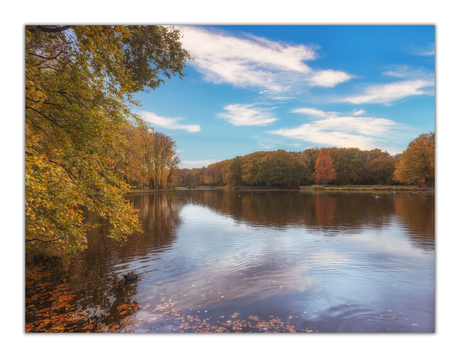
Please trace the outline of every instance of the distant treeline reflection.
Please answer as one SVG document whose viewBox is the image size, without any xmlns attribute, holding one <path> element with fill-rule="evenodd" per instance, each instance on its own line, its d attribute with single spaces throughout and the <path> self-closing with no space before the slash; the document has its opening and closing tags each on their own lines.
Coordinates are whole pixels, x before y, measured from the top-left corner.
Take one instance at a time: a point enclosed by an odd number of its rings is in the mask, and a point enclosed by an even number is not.
<svg viewBox="0 0 460 358">
<path fill-rule="evenodd" d="M 114 250 L 119 251 L 130 250 L 139 253 L 153 246 L 161 249 L 169 246 L 175 241 L 177 230 L 181 223 L 180 211 L 184 205 L 199 205 L 209 208 L 217 213 L 226 215 L 238 222 L 253 226 L 280 229 L 297 226 L 313 231 L 317 230 L 325 234 L 334 234 L 339 232 L 358 233 L 367 228 L 383 229 L 396 222 L 404 227 L 413 243 L 419 247 L 430 250 L 434 249 L 435 224 L 434 203 L 434 194 L 429 192 L 398 192 L 392 193 L 370 192 L 277 191 L 194 190 L 178 190 L 180 191 L 128 196 L 135 209 L 139 209 L 139 216 L 144 232 L 129 237 L 130 245 L 120 245 L 111 240 L 107 239 L 108 225 L 104 225 L 90 233 L 88 244 L 90 249 L 86 255 L 105 255 L 112 256 Z"/>
<path fill-rule="evenodd" d="M 234 220 L 243 222 L 250 225 L 283 228 L 290 226 L 303 226 L 309 230 L 319 230 L 326 233 L 359 231 L 367 227 L 380 229 L 386 227 L 392 221 L 397 220 L 407 231 L 411 239 L 418 247 L 434 249 L 434 194 L 425 192 L 406 193 L 330 192 L 272 191 L 238 191 L 216 190 L 198 190 L 196 191 L 180 191 L 173 195 L 193 197 L 195 202 L 199 202 L 217 212 L 231 216 Z"/>
</svg>

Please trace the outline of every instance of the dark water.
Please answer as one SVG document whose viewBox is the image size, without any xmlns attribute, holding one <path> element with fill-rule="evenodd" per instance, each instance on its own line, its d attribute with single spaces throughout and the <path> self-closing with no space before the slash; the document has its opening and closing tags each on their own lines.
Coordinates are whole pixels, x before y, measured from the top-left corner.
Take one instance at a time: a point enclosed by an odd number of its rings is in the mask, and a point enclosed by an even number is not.
<svg viewBox="0 0 460 358">
<path fill-rule="evenodd" d="M 168 193 L 129 196 L 129 200 L 139 209 L 144 233 L 132 237 L 122 246 L 107 238 L 107 227 L 96 229 L 90 235 L 88 250 L 53 270 L 50 280 L 56 285 L 63 280 L 74 295 L 74 311 L 83 313 L 91 322 L 90 328 L 78 327 L 77 331 L 105 330 L 138 332 L 383 332 L 435 332 L 435 237 L 434 194 L 429 192 L 355 192 L 259 191 L 185 190 Z M 125 284 L 122 277 L 127 273 L 139 275 L 139 280 Z M 139 309 L 122 310 L 135 302 Z"/>
</svg>

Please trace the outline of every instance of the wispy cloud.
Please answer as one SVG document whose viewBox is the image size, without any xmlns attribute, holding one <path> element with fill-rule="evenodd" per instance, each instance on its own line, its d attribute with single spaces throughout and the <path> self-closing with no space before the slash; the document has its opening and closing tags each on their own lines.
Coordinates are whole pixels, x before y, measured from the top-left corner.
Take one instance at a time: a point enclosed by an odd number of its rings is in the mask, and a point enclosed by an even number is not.
<svg viewBox="0 0 460 358">
<path fill-rule="evenodd" d="M 366 111 L 363 109 L 359 110 L 354 110 L 352 113 L 353 116 L 358 116 L 364 114 Z"/>
<path fill-rule="evenodd" d="M 403 81 L 377 85 L 372 85 L 365 89 L 363 94 L 360 94 L 346 97 L 338 100 L 338 102 L 345 102 L 357 104 L 366 103 L 377 103 L 390 104 L 395 101 L 411 96 L 431 94 L 432 92 L 424 89 L 424 88 L 433 86 L 434 82 L 427 80 L 410 80 L 406 81 Z"/>
<path fill-rule="evenodd" d="M 182 27 L 184 49 L 188 49 L 194 59 L 190 64 L 205 76 L 205 80 L 216 83 L 229 83 L 239 87 L 254 87 L 267 93 L 274 94 L 287 91 L 292 88 L 306 85 L 315 86 L 331 87 L 348 80 L 353 76 L 341 71 L 327 69 L 315 71 L 304 62 L 314 60 L 318 57 L 316 50 L 317 46 L 300 45 L 277 42 L 247 34 L 240 34 L 240 37 L 234 37 L 222 31 L 218 32 L 196 27 Z"/>
<path fill-rule="evenodd" d="M 320 118 L 313 121 L 294 128 L 284 128 L 267 132 L 291 138 L 300 139 L 307 142 L 323 145 L 343 147 L 357 147 L 364 150 L 372 149 L 376 147 L 376 142 L 382 141 L 381 136 L 390 129 L 397 127 L 397 123 L 384 118 L 360 117 L 356 117 L 356 115 L 344 116 L 336 112 L 327 112 L 312 108 L 299 108 L 292 111 L 294 113 L 302 113 L 314 118 Z"/>
<path fill-rule="evenodd" d="M 259 135 L 253 135 L 252 138 L 253 139 L 257 142 L 259 146 L 265 150 L 273 150 L 282 147 L 290 146 L 298 148 L 298 147 L 302 147 L 302 144 L 298 142 L 292 142 L 294 141 L 288 139 L 284 140 L 280 139 L 279 137 L 275 138 L 271 138 L 263 137 Z"/>
<path fill-rule="evenodd" d="M 169 118 L 160 116 L 152 112 L 144 111 L 137 112 L 148 122 L 160 127 L 168 129 L 175 129 L 184 130 L 188 132 L 197 132 L 201 131 L 200 125 L 188 125 L 177 123 L 184 118 Z"/>
<path fill-rule="evenodd" d="M 205 167 L 207 166 L 214 163 L 218 162 L 220 160 L 212 159 L 209 159 L 205 160 L 182 160 L 181 163 L 181 168 L 193 169 L 194 168 L 202 168 L 204 165 Z"/>
<path fill-rule="evenodd" d="M 233 104 L 223 107 L 227 112 L 217 114 L 218 117 L 223 118 L 227 120 L 232 124 L 236 126 L 264 126 L 277 120 L 274 116 L 265 109 L 255 107 L 254 105 L 246 104 Z"/>
<path fill-rule="evenodd" d="M 407 52 L 413 55 L 420 56 L 434 56 L 435 54 L 435 43 L 431 43 L 425 46 L 415 45 L 410 45 L 407 51 Z"/>
<path fill-rule="evenodd" d="M 410 66 L 406 65 L 400 65 L 396 66 L 392 66 L 390 70 L 382 73 L 383 75 L 388 76 L 410 80 L 421 80 L 428 81 L 434 83 L 434 73 L 430 72 L 423 68 L 414 68 Z"/>
<path fill-rule="evenodd" d="M 331 117 L 336 115 L 338 113 L 336 112 L 324 112 L 324 111 L 313 108 L 299 108 L 292 110 L 291 113 L 299 113 L 314 117 Z"/>
</svg>

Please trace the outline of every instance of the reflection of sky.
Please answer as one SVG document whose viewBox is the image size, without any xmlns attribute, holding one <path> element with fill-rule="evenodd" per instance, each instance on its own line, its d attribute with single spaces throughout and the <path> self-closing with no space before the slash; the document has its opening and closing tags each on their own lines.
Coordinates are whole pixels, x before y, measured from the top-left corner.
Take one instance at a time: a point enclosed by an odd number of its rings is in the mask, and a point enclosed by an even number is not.
<svg viewBox="0 0 460 358">
<path fill-rule="evenodd" d="M 275 300 L 282 296 L 283 305 L 312 320 L 318 319 L 327 312 L 335 307 L 349 309 L 350 305 L 375 309 L 379 312 L 407 311 L 405 316 L 424 308 L 434 315 L 434 256 L 411 244 L 405 231 L 395 219 L 383 228 L 362 227 L 359 232 L 353 231 L 341 232 L 313 231 L 299 225 L 278 229 L 258 226 L 254 227 L 198 205 L 188 204 L 181 209 L 181 223 L 177 231 L 177 239 L 171 246 L 170 250 L 162 252 L 150 261 L 150 269 L 155 272 L 155 282 L 162 282 L 154 288 L 161 297 L 181 296 L 178 305 L 195 309 L 233 302 L 256 309 L 262 309 L 268 300 Z"/>
<path fill-rule="evenodd" d="M 413 285 L 414 278 L 425 275 L 424 266 L 433 262 L 434 257 L 426 254 L 412 245 L 395 221 L 383 229 L 365 229 L 353 234 L 330 233 L 310 232 L 300 227 L 290 227 L 280 230 L 250 226 L 200 206 L 190 204 L 183 207 L 181 212 L 182 224 L 178 231 L 178 239 L 174 246 L 175 254 L 187 259 L 189 264 L 204 272 L 214 273 L 224 276 L 250 273 L 262 270 L 266 277 L 277 277 L 277 281 L 284 291 L 302 291 L 311 289 L 314 281 L 317 290 L 328 290 L 333 288 L 330 293 L 345 300 L 353 293 L 355 299 L 359 295 L 369 297 L 382 297 L 382 290 L 404 284 Z M 434 273 L 430 272 L 429 279 L 434 279 Z M 254 295 L 252 289 L 248 294 Z M 434 266 L 428 265 L 431 271 Z"/>
</svg>

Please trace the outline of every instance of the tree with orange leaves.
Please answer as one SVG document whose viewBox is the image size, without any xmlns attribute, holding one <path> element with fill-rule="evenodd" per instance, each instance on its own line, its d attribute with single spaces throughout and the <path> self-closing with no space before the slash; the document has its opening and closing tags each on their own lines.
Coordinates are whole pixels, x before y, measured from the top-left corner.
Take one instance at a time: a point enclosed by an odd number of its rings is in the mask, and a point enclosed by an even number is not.
<svg viewBox="0 0 460 358">
<path fill-rule="evenodd" d="M 336 177 L 334 169 L 333 164 L 328 151 L 326 148 L 322 148 L 317 159 L 315 167 L 315 172 L 313 176 L 316 182 L 316 183 L 325 184 L 335 179 Z"/>
<path fill-rule="evenodd" d="M 406 150 L 402 153 L 399 161 L 396 166 L 393 180 L 408 184 L 416 184 L 423 182 L 430 187 L 434 187 L 435 177 L 435 136 L 434 131 L 426 134 L 420 134 L 417 138 L 410 142 Z"/>
</svg>

